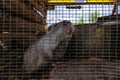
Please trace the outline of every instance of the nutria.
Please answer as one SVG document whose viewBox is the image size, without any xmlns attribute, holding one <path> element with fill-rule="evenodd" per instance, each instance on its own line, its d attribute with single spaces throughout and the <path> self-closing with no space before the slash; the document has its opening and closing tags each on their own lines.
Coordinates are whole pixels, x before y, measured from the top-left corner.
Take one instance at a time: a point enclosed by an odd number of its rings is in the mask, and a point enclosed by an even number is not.
<svg viewBox="0 0 120 80">
<path fill-rule="evenodd" d="M 52 26 L 49 32 L 44 36 L 34 43 L 25 51 L 24 55 L 23 68 L 29 73 L 33 72 L 33 71 L 38 69 L 38 68 L 43 66 L 49 62 L 49 61 L 53 59 L 53 52 L 60 42 L 63 40 L 68 42 L 69 40 L 72 36 L 72 34 L 74 30 L 73 24 L 69 21 L 67 20 L 63 20 L 65 21 L 62 21 L 53 25 Z"/>
</svg>

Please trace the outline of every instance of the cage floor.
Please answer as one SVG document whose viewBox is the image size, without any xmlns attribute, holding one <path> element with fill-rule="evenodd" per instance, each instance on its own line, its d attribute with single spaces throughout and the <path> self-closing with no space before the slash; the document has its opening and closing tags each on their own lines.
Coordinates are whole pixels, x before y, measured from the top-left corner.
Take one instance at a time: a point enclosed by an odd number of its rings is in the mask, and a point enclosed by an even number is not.
<svg viewBox="0 0 120 80">
<path fill-rule="evenodd" d="M 118 62 L 114 61 L 115 62 L 106 61 L 101 59 L 95 58 L 89 58 L 91 59 L 86 59 L 79 61 L 78 60 L 70 61 L 60 64 L 53 66 L 55 67 L 51 70 L 49 78 L 51 79 L 49 80 L 120 80 L 120 63 L 118 63 L 119 61 Z"/>
</svg>

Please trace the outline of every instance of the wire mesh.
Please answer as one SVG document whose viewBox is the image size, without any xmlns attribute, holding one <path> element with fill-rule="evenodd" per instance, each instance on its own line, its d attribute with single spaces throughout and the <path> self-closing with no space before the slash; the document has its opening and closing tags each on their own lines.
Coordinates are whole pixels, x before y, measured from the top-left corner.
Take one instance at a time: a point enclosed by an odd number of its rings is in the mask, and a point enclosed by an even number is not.
<svg viewBox="0 0 120 80">
<path fill-rule="evenodd" d="M 119 11 L 119 1 L 114 3 L 106 3 L 108 4 L 100 3 L 101 4 L 95 3 L 81 3 L 73 3 L 75 4 L 69 3 L 57 4 L 47 3 L 47 0 L 1 0 L 0 3 L 0 80 L 120 80 L 120 51 L 119 47 L 120 45 L 120 38 L 119 40 L 120 33 L 119 22 L 120 16 Z"/>
</svg>

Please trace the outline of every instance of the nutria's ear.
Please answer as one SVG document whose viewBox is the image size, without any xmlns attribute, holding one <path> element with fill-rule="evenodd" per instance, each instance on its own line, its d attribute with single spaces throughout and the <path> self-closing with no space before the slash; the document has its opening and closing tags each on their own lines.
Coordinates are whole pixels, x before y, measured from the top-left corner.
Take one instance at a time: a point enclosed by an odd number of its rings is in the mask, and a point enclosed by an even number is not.
<svg viewBox="0 0 120 80">
<path fill-rule="evenodd" d="M 52 28 L 52 26 L 49 26 L 48 29 L 49 32 Z"/>
<path fill-rule="evenodd" d="M 63 25 L 65 25 L 66 26 L 71 24 L 72 23 L 68 20 L 64 20 L 66 21 L 63 21 Z"/>
<path fill-rule="evenodd" d="M 53 24 L 48 27 L 48 31 L 53 30 L 51 29 L 57 26 L 57 23 L 56 23 L 54 24 Z"/>
</svg>

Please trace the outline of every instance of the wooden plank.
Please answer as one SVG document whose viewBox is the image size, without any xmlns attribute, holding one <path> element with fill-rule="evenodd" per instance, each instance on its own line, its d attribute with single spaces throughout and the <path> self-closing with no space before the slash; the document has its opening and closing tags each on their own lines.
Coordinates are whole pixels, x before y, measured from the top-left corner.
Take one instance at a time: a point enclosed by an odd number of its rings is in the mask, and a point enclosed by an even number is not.
<svg viewBox="0 0 120 80">
<path fill-rule="evenodd" d="M 29 2 L 30 3 L 40 12 L 44 15 L 45 14 L 45 10 L 46 6 L 43 0 L 36 1 L 32 0 L 28 0 Z"/>
<path fill-rule="evenodd" d="M 10 15 L 15 16 L 26 19 L 30 21 L 35 21 L 36 22 L 45 24 L 45 21 L 43 17 L 41 16 L 34 10 L 32 8 L 30 5 L 28 6 L 20 1 L 21 0 L 0 0 L 1 5 L 0 3 L 0 9 L 1 9 L 6 12 L 6 13 Z"/>
<path fill-rule="evenodd" d="M 106 22 L 109 21 L 107 22 L 112 21 L 118 21 L 119 20 L 120 22 L 120 14 L 116 15 L 107 16 L 99 17 L 97 21 L 98 22 Z"/>
<path fill-rule="evenodd" d="M 3 40 L 8 40 L 15 39 L 13 40 L 20 39 L 26 39 L 27 40 L 28 39 L 33 40 L 31 39 L 36 39 L 38 37 L 34 35 L 29 33 L 0 33 L 0 39 Z"/>
<path fill-rule="evenodd" d="M 0 20 L 0 24 L 1 28 L 0 26 L 0 32 L 6 32 L 4 31 L 13 32 L 37 32 L 37 31 L 41 32 L 45 32 L 46 30 L 45 29 L 45 25 L 40 23 L 39 24 L 34 22 L 30 22 L 26 20 L 20 18 L 14 17 L 9 17 L 5 16 L 7 17 L 1 17 Z"/>
<path fill-rule="evenodd" d="M 1 18 L 3 14 L 1 10 L 0 11 L 0 16 Z"/>
<path fill-rule="evenodd" d="M 9 51 L 14 50 L 20 46 L 21 46 L 22 50 L 23 49 L 26 47 L 27 47 L 33 42 L 37 40 L 37 36 L 29 33 L 1 33 L 0 36 L 0 40 L 2 44 L 1 46 L 0 44 L 0 48 L 1 47 L 3 48 L 1 49 L 8 50 L 8 48 L 12 49 Z M 20 44 L 19 45 L 19 46 L 16 45 Z M 23 48 L 22 49 L 22 47 L 23 47 Z"/>
<path fill-rule="evenodd" d="M 26 0 L 24 1 L 23 2 L 23 3 L 29 6 L 29 5 L 33 6 L 31 7 L 36 9 L 35 10 L 37 13 L 39 10 L 39 14 L 44 18 L 45 18 L 46 11 L 44 10 L 46 10 L 46 6 L 43 5 L 45 4 L 44 1 L 41 1 L 41 4 L 38 3 L 38 1 L 30 0 Z"/>
<path fill-rule="evenodd" d="M 119 73 L 120 75 L 119 67 L 120 69 L 120 64 L 115 62 L 112 62 L 104 60 L 97 58 L 93 59 L 88 59 L 83 61 L 79 60 L 77 60 L 75 59 L 74 61 L 72 60 L 65 62 L 64 62 L 60 64 L 55 65 L 53 69 L 51 69 L 49 77 L 51 79 L 49 80 L 53 79 L 51 80 L 57 79 L 55 80 L 59 79 L 68 80 L 70 79 L 75 80 L 81 79 L 79 80 L 99 80 L 99 79 L 103 80 L 112 79 L 110 80 L 118 79 L 120 78 Z M 116 65 L 117 64 L 119 65 Z"/>
<path fill-rule="evenodd" d="M 55 8 L 55 6 L 53 5 L 49 5 L 51 6 L 47 6 L 47 10 L 54 10 Z"/>
<path fill-rule="evenodd" d="M 38 0 L 36 1 L 32 0 L 28 0 L 36 9 L 44 15 L 44 18 L 46 18 L 46 12 L 47 14 L 46 10 L 47 6 L 46 8 L 47 4 L 46 6 L 47 2 L 47 0 Z"/>
</svg>

